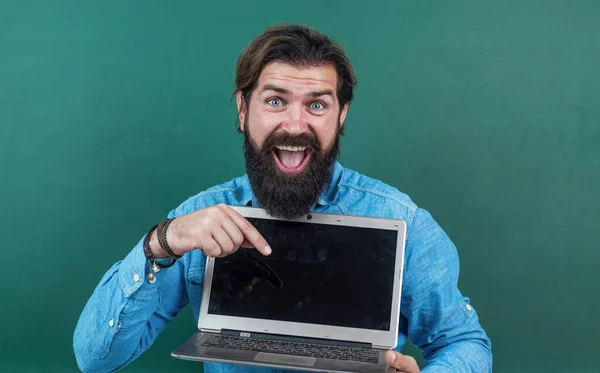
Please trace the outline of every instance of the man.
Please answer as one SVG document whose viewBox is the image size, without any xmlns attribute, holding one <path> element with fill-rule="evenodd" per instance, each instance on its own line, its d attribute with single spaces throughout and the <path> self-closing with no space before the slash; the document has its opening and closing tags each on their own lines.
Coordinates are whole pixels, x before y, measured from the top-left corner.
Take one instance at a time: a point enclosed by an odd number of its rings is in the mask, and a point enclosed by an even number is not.
<svg viewBox="0 0 600 373">
<path fill-rule="evenodd" d="M 149 347 L 171 319 L 189 303 L 198 318 L 206 256 L 223 257 L 238 250 L 257 250 L 265 256 L 271 253 L 268 243 L 253 226 L 227 205 L 248 205 L 261 207 L 274 216 L 286 218 L 298 217 L 311 211 L 402 219 L 407 223 L 406 259 L 402 297 L 398 351 L 408 338 L 421 348 L 428 363 L 422 372 L 490 372 L 492 360 L 490 341 L 479 324 L 476 312 L 457 287 L 459 264 L 456 248 L 429 214 L 396 189 L 343 167 L 336 161 L 339 151 L 339 141 L 356 82 L 352 66 L 340 47 L 323 34 L 302 26 L 280 25 L 268 29 L 243 51 L 237 65 L 235 92 L 240 122 L 239 131 L 243 133 L 247 174 L 202 192 L 184 202 L 156 229 L 152 229 L 123 260 L 115 264 L 104 276 L 85 307 L 75 330 L 74 349 L 80 370 L 90 372 L 114 371 L 128 364 Z M 399 372 L 420 372 L 415 359 L 390 350 L 386 356 L 388 364 Z M 206 363 L 205 372 L 272 372 L 276 370 L 263 368 Z M 163 267 L 158 273 L 155 266 Z"/>
</svg>

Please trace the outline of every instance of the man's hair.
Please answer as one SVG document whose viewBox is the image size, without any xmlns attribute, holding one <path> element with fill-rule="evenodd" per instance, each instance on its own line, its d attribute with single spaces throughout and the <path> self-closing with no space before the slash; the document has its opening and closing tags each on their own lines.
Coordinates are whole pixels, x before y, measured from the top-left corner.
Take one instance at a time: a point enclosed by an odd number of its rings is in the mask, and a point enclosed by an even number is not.
<svg viewBox="0 0 600 373">
<path fill-rule="evenodd" d="M 314 67 L 332 64 L 337 73 L 337 94 L 341 110 L 345 104 L 349 104 L 353 97 L 353 88 L 357 83 L 353 68 L 342 47 L 324 34 L 306 26 L 289 24 L 280 24 L 271 27 L 255 38 L 244 50 L 238 60 L 235 81 L 235 90 L 234 95 L 241 92 L 244 102 L 248 105 L 251 94 L 257 85 L 260 74 L 267 64 L 275 61 L 285 63 L 297 67 Z"/>
</svg>

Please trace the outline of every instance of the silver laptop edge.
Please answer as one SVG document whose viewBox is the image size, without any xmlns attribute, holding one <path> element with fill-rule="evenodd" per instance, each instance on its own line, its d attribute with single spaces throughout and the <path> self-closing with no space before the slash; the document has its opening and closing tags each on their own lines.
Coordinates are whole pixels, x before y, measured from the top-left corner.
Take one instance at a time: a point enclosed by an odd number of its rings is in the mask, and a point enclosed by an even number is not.
<svg viewBox="0 0 600 373">
<path fill-rule="evenodd" d="M 389 349 L 396 348 L 399 323 L 400 301 L 402 285 L 406 224 L 401 220 L 318 213 L 311 213 L 310 217 L 306 216 L 298 219 L 287 220 L 313 224 L 323 224 L 369 228 L 388 229 L 398 231 L 391 317 L 389 331 L 373 330 L 354 328 L 259 319 L 209 314 L 208 309 L 213 276 L 214 258 L 207 258 L 206 269 L 202 300 L 199 317 L 198 327 L 200 331 L 218 332 L 224 329 L 248 332 L 263 333 L 345 341 L 350 341 L 371 344 L 374 349 Z M 268 215 L 264 210 L 252 207 L 229 206 L 245 217 L 277 220 Z"/>
</svg>

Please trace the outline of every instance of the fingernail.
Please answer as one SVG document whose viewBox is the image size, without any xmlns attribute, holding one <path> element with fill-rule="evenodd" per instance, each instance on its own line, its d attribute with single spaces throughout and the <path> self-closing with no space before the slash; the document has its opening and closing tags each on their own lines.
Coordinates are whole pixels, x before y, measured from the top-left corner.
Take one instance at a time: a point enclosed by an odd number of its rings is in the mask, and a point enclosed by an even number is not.
<svg viewBox="0 0 600 373">
<path fill-rule="evenodd" d="M 396 358 L 396 354 L 394 353 L 392 353 L 391 361 L 393 364 Z"/>
<path fill-rule="evenodd" d="M 264 252 L 268 255 L 270 255 L 272 252 L 271 248 L 269 247 L 271 246 L 267 246 L 264 248 Z"/>
</svg>

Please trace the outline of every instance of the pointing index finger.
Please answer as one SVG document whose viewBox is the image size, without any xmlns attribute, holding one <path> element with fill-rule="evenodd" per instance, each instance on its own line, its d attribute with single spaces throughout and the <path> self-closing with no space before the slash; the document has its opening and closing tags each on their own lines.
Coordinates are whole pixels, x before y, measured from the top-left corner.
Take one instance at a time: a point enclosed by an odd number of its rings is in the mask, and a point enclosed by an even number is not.
<svg viewBox="0 0 600 373">
<path fill-rule="evenodd" d="M 271 254 L 272 251 L 266 240 L 252 224 L 236 211 L 229 207 L 227 209 L 228 214 L 233 221 L 238 227 L 244 236 L 246 241 L 250 243 L 262 254 L 266 256 Z"/>
</svg>

